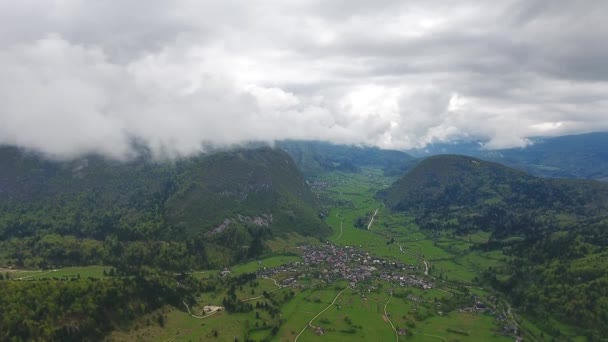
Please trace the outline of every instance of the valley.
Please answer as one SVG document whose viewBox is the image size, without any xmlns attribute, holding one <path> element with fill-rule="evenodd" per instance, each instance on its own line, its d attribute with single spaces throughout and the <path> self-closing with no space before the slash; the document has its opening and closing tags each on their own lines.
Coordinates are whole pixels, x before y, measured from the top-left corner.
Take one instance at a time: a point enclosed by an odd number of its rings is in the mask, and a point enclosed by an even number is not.
<svg viewBox="0 0 608 342">
<path fill-rule="evenodd" d="M 405 174 L 394 175 L 396 160 L 378 165 L 357 164 L 343 156 L 324 155 L 312 172 L 303 175 L 286 153 L 266 148 L 222 152 L 162 166 L 141 162 L 113 165 L 101 160 L 53 163 L 11 153 L 0 175 L 7 195 L 0 200 L 0 263 L 0 298 L 5 314 L 0 319 L 4 337 L 122 341 L 363 341 L 497 341 L 598 340 L 606 317 L 606 254 L 605 250 L 608 186 L 600 182 L 538 178 L 505 166 L 465 156 L 434 156 L 418 162 Z M 49 184 L 41 191 L 28 185 L 32 183 Z M 368 159 L 375 151 L 364 150 Z"/>
<path fill-rule="evenodd" d="M 512 312 L 506 301 L 493 291 L 480 285 L 477 280 L 488 267 L 499 269 L 507 260 L 507 256 L 494 252 L 468 251 L 471 245 L 488 240 L 489 234 L 479 233 L 461 237 L 448 232 L 432 237 L 417 227 L 412 217 L 390 212 L 374 195 L 387 187 L 395 179 L 385 177 L 378 168 L 365 168 L 359 173 L 330 172 L 315 180 L 323 189 L 313 190 L 325 207 L 331 207 L 326 220 L 335 233 L 327 239 L 311 245 L 298 243 L 271 252 L 276 255 L 230 268 L 230 275 L 221 276 L 221 272 L 207 273 L 210 281 L 230 284 L 229 278 L 257 271 L 256 280 L 236 287 L 234 292 L 237 299 L 255 306 L 251 311 L 238 313 L 221 312 L 202 320 L 190 316 L 181 308 L 166 309 L 164 327 L 144 327 L 144 317 L 137 324 L 141 327 L 127 334 L 118 332 L 109 339 L 126 340 L 138 338 L 161 341 L 197 340 L 240 341 L 244 340 L 299 341 L 411 340 L 418 341 L 460 340 L 513 341 L 519 326 L 519 335 L 529 340 L 538 339 L 541 332 L 523 317 Z M 230 289 L 218 288 L 210 292 L 203 292 L 192 312 L 199 312 L 204 305 L 222 305 L 222 300 L 230 295 Z M 374 216 L 374 224 L 361 229 L 353 225 L 359 217 Z M 274 316 L 257 305 L 276 307 Z"/>
<path fill-rule="evenodd" d="M 608 342 L 608 50 L 606 46 L 608 1 L 443 1 L 189 1 L 119 1 L 47 0 L 43 1 L 4 1 L 0 7 L 0 198 L 0 342 L 409 342 Z"/>
</svg>

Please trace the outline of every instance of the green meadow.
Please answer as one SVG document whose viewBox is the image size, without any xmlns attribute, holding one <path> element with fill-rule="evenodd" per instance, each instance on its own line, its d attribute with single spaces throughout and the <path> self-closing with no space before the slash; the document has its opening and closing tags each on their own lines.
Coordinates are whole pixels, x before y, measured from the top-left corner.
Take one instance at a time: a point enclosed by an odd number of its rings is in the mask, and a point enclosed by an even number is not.
<svg viewBox="0 0 608 342">
<path fill-rule="evenodd" d="M 57 269 L 39 270 L 16 270 L 4 271 L 8 273 L 12 279 L 23 280 L 34 280 L 58 278 L 79 278 L 77 277 L 85 278 L 89 277 L 94 278 L 99 278 L 104 277 L 104 270 L 109 273 L 110 267 L 98 266 L 84 266 L 80 267 L 69 267 Z"/>
</svg>

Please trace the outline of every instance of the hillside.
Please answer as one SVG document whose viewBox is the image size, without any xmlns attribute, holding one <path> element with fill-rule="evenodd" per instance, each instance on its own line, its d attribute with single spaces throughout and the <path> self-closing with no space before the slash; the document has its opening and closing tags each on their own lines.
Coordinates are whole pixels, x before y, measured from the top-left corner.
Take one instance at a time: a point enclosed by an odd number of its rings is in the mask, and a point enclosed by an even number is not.
<svg viewBox="0 0 608 342">
<path fill-rule="evenodd" d="M 386 150 L 373 147 L 362 147 L 350 145 L 339 145 L 317 141 L 281 141 L 276 143 L 277 147 L 286 151 L 294 160 L 302 172 L 307 176 L 315 176 L 328 171 L 358 172 L 361 167 L 368 166 L 372 166 L 379 167 L 389 174 L 398 174 L 408 166 L 408 162 L 412 161 L 413 157 L 404 152 L 393 150 Z"/>
<path fill-rule="evenodd" d="M 498 164 L 464 156 L 443 155 L 427 158 L 396 182 L 386 196 L 386 203 L 391 209 L 412 214 L 420 227 L 438 235 L 445 233 L 465 236 L 480 231 L 491 232 L 488 242 L 478 243 L 477 249 L 500 252 L 510 259 L 510 266 L 503 269 L 489 269 L 484 274 L 484 281 L 506 294 L 520 310 L 551 326 L 550 319 L 555 319 L 579 328 L 579 332 L 594 339 L 608 328 L 608 316 L 606 312 L 608 291 L 608 185 L 600 182 L 538 178 Z M 552 331 L 556 336 L 560 332 Z"/>
<path fill-rule="evenodd" d="M 590 181 L 537 178 L 524 172 L 495 163 L 465 156 L 447 155 L 426 158 L 394 184 L 387 196 L 387 202 L 394 210 L 431 210 L 437 213 L 447 213 L 454 210 L 467 211 L 478 216 L 487 211 L 496 210 L 497 208 L 529 212 L 548 211 L 558 211 L 582 219 L 588 216 L 608 212 L 608 186 L 602 183 Z"/>
<path fill-rule="evenodd" d="M 108 262 L 113 255 L 107 251 L 119 244 L 126 255 L 132 246 L 134 253 L 171 249 L 175 253 L 191 254 L 182 267 L 206 266 L 231 263 L 261 253 L 264 247 L 262 241 L 273 236 L 294 232 L 306 235 L 324 236 L 329 230 L 319 217 L 317 205 L 304 179 L 289 156 L 284 152 L 267 148 L 222 152 L 169 163 L 154 162 L 145 158 L 123 163 L 104 160 L 96 156 L 67 162 L 54 162 L 8 147 L 0 149 L 0 238 L 4 247 L 0 257 L 3 263 L 38 266 L 48 263 L 56 265 Z M 159 264 L 153 253 L 137 262 Z"/>
</svg>

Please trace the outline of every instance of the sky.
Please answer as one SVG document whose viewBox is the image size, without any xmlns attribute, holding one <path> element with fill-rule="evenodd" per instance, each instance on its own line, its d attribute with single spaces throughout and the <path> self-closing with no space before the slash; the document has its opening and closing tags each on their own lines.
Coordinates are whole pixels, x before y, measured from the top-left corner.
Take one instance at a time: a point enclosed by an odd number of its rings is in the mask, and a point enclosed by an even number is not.
<svg viewBox="0 0 608 342">
<path fill-rule="evenodd" d="M 159 158 L 185 156 L 201 152 L 207 146 L 228 146 L 255 141 L 291 139 L 321 140 L 404 150 L 441 142 L 480 140 L 487 149 L 527 146 L 530 137 L 549 136 L 608 130 L 608 20 L 608 0 L 458 0 L 263 0 L 251 1 L 151 0 L 89 1 L 67 0 L 0 0 L 0 145 L 18 146 L 61 160 L 94 153 L 117 159 L 128 159 L 136 154 L 134 146 L 146 146 Z"/>
</svg>

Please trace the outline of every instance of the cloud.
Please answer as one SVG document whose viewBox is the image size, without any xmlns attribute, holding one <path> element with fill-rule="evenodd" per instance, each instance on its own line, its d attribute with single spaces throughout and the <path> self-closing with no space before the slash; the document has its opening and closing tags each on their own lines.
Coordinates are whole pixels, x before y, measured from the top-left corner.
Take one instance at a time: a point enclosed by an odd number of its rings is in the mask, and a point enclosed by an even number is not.
<svg viewBox="0 0 608 342">
<path fill-rule="evenodd" d="M 608 103 L 608 47 L 601 43 L 608 26 L 602 16 L 608 9 L 608 4 L 598 1 L 462 1 L 378 1 L 268 1 L 253 3 L 238 1 L 148 1 L 144 9 L 139 1 L 23 1 L 0 4 L 0 18 L 3 22 L 0 45 L 0 144 L 21 146 L 62 160 L 92 153 L 123 160 L 135 155 L 134 143 L 147 145 L 157 158 L 182 156 L 200 152 L 205 146 L 285 139 L 316 139 L 403 149 L 459 139 L 481 139 L 487 148 L 523 146 L 535 135 L 557 135 L 607 129 L 606 110 Z"/>
</svg>

